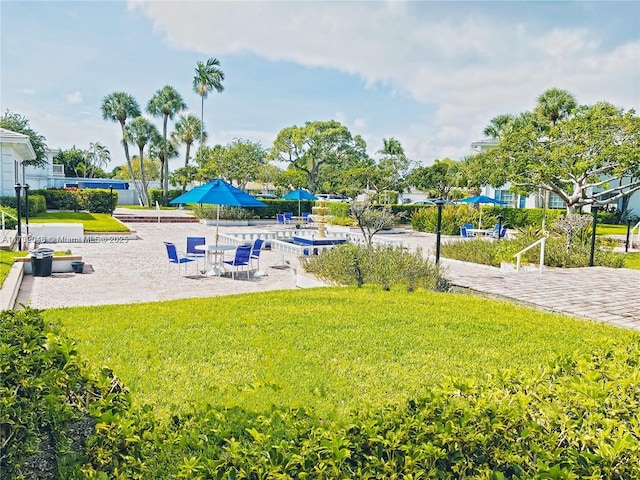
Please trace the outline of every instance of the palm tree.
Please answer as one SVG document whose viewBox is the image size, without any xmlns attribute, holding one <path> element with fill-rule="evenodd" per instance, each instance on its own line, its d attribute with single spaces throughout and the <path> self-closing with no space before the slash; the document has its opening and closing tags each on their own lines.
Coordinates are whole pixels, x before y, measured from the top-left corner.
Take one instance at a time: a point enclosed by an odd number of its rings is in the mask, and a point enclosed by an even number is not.
<svg viewBox="0 0 640 480">
<path fill-rule="evenodd" d="M 542 116 L 551 121 L 553 127 L 557 122 L 568 117 L 577 106 L 577 102 L 574 96 L 568 91 L 555 88 L 551 88 L 540 95 L 537 99 L 537 105 L 535 111 Z"/>
<path fill-rule="evenodd" d="M 144 147 L 152 141 L 153 141 L 154 137 L 159 137 L 159 133 L 155 125 L 148 120 L 141 116 L 139 116 L 132 120 L 130 124 L 126 126 L 126 138 L 131 142 L 136 144 L 139 149 L 140 174 L 142 186 L 141 193 L 142 197 L 142 201 L 144 205 L 150 206 L 146 180 L 144 170 Z"/>
<path fill-rule="evenodd" d="M 88 178 L 92 178 L 96 169 L 106 166 L 110 159 L 110 153 L 106 146 L 102 145 L 100 142 L 90 142 L 90 149 L 85 154 L 85 162 L 88 174 Z"/>
<path fill-rule="evenodd" d="M 193 80 L 193 89 L 197 94 L 201 96 L 201 134 L 200 145 L 202 146 L 205 139 L 203 129 L 203 116 L 204 100 L 214 88 L 219 94 L 225 90 L 222 84 L 225 78 L 224 72 L 219 67 L 221 66 L 219 60 L 212 57 L 207 60 L 206 64 L 198 62 L 195 71 L 196 73 Z"/>
<path fill-rule="evenodd" d="M 176 114 L 188 108 L 179 93 L 172 87 L 167 85 L 156 92 L 148 103 L 146 109 L 148 113 L 154 116 L 163 118 L 163 138 L 165 142 L 165 147 L 164 158 L 167 158 L 166 146 L 167 138 L 167 122 L 169 118 L 173 119 Z M 164 174 L 163 189 L 163 203 L 167 206 L 168 198 L 168 162 L 165 162 L 163 170 Z"/>
<path fill-rule="evenodd" d="M 164 140 L 160 135 L 153 138 L 149 146 L 149 156 L 160 161 L 160 174 L 159 176 L 161 185 L 163 185 L 164 179 L 164 171 L 165 159 L 167 161 L 173 158 L 177 158 L 179 154 L 177 147 L 173 142 Z"/>
<path fill-rule="evenodd" d="M 185 164 L 185 169 L 188 169 L 189 163 L 191 146 L 194 142 L 199 132 L 201 140 L 206 138 L 206 132 L 202 132 L 202 125 L 199 119 L 194 114 L 190 114 L 186 115 L 181 115 L 176 122 L 174 126 L 174 130 L 171 135 L 173 142 L 178 144 L 182 143 L 186 144 Z M 183 184 L 183 193 L 187 185 Z"/>
<path fill-rule="evenodd" d="M 513 115 L 509 114 L 501 114 L 491 119 L 489 125 L 484 129 L 483 133 L 484 135 L 493 139 L 499 139 L 509 128 L 512 124 L 514 120 Z"/>
<path fill-rule="evenodd" d="M 141 115 L 140 106 L 133 96 L 125 92 L 114 92 L 104 97 L 102 101 L 101 108 L 103 119 L 115 122 L 119 122 L 122 130 L 122 143 L 124 148 L 125 156 L 131 180 L 139 193 L 141 191 L 137 188 L 134 175 L 126 138 L 125 126 L 128 118 L 134 118 Z"/>
</svg>

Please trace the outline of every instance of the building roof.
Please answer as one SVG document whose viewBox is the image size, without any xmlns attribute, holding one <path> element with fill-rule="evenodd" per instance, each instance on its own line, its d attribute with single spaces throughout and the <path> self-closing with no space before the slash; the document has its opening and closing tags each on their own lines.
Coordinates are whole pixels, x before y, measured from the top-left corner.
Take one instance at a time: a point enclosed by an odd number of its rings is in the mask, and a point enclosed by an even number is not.
<svg viewBox="0 0 640 480">
<path fill-rule="evenodd" d="M 35 160 L 36 155 L 28 135 L 15 132 L 4 128 L 0 128 L 0 145 L 4 147 L 4 145 L 11 145 L 19 154 L 23 160 Z"/>
</svg>

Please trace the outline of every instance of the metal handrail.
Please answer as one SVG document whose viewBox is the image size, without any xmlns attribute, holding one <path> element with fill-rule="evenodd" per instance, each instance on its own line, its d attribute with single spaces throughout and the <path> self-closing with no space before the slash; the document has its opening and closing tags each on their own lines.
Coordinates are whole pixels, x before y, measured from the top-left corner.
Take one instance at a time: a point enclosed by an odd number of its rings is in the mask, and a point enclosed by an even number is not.
<svg viewBox="0 0 640 480">
<path fill-rule="evenodd" d="M 1 224 L 3 231 L 5 228 L 5 215 L 10 217 L 17 221 L 18 219 L 12 215 L 7 212 L 3 211 L 1 211 Z"/>
<path fill-rule="evenodd" d="M 156 199 L 156 208 L 157 220 L 159 224 L 160 222 L 160 208 L 159 203 Z"/>
<path fill-rule="evenodd" d="M 629 244 L 629 248 L 633 248 L 633 234 L 634 230 L 638 229 L 637 238 L 637 242 L 640 243 L 640 221 L 638 221 L 634 227 L 630 230 Z"/>
<path fill-rule="evenodd" d="M 543 274 L 544 260 L 544 255 L 545 249 L 546 237 L 542 237 L 542 238 L 538 240 L 513 256 L 517 258 L 516 265 L 516 270 L 518 273 L 520 269 L 521 259 L 521 255 L 532 248 L 540 244 L 541 246 L 539 268 L 539 272 Z"/>
</svg>

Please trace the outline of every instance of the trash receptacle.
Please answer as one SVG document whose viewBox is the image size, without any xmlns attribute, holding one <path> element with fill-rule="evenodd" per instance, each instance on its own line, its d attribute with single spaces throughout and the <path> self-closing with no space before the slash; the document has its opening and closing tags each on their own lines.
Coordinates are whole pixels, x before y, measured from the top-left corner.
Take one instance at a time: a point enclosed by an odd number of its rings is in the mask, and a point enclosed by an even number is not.
<svg viewBox="0 0 640 480">
<path fill-rule="evenodd" d="M 85 263 L 82 261 L 72 261 L 71 264 L 72 269 L 74 273 L 83 273 L 84 265 Z"/>
<path fill-rule="evenodd" d="M 50 276 L 52 272 L 52 266 L 54 250 L 49 248 L 38 248 L 30 251 L 31 257 L 32 272 L 33 276 L 39 276 L 41 277 Z"/>
</svg>

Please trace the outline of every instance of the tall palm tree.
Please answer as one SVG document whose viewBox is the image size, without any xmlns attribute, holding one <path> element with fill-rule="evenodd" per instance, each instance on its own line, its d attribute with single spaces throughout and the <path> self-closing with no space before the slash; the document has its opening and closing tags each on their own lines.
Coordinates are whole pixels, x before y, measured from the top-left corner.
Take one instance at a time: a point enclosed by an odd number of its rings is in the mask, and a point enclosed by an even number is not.
<svg viewBox="0 0 640 480">
<path fill-rule="evenodd" d="M 155 160 L 159 160 L 160 164 L 160 184 L 163 185 L 164 179 L 164 164 L 169 160 L 178 157 L 179 153 L 176 145 L 172 142 L 168 140 L 166 141 L 159 135 L 154 137 L 149 145 L 149 156 Z"/>
<path fill-rule="evenodd" d="M 500 114 L 490 120 L 490 122 L 487 126 L 483 131 L 484 135 L 493 139 L 499 139 L 508 129 L 512 124 L 514 120 L 513 115 L 509 114 Z"/>
<path fill-rule="evenodd" d="M 201 96 L 201 134 L 200 145 L 202 146 L 205 140 L 203 128 L 204 126 L 203 117 L 204 99 L 207 98 L 208 94 L 215 89 L 219 94 L 225 90 L 222 84 L 225 78 L 224 72 L 219 68 L 221 65 L 218 59 L 213 57 L 208 59 L 206 63 L 198 62 L 195 71 L 195 75 L 193 81 L 193 89 L 197 94 Z"/>
<path fill-rule="evenodd" d="M 566 90 L 562 90 L 557 88 L 551 88 L 540 95 L 537 99 L 536 112 L 551 121 L 553 127 L 557 122 L 568 117 L 577 106 L 577 102 L 573 94 Z"/>
<path fill-rule="evenodd" d="M 159 133 L 155 125 L 140 115 L 131 121 L 129 125 L 126 126 L 126 138 L 131 142 L 137 145 L 139 149 L 140 175 L 142 186 L 141 192 L 143 205 L 150 206 L 147 185 L 144 170 L 144 149 L 146 145 L 153 141 L 154 137 L 159 137 Z"/>
<path fill-rule="evenodd" d="M 140 106 L 133 96 L 125 92 L 113 92 L 103 98 L 101 106 L 102 115 L 104 120 L 109 120 L 120 124 L 122 132 L 122 143 L 124 148 L 125 156 L 131 180 L 140 196 L 140 191 L 137 187 L 128 148 L 128 143 L 126 139 L 125 125 L 128 118 L 134 118 L 141 115 Z"/>
<path fill-rule="evenodd" d="M 186 144 L 185 167 L 188 167 L 190 156 L 190 150 L 191 146 L 194 142 L 199 134 L 201 135 L 200 139 L 206 139 L 206 132 L 202 132 L 202 125 L 199 119 L 194 114 L 190 114 L 186 115 L 180 115 L 174 126 L 174 130 L 171 135 L 173 141 L 178 144 L 182 143 Z"/>
<path fill-rule="evenodd" d="M 149 101 L 146 109 L 148 113 L 154 116 L 163 118 L 163 137 L 165 144 L 164 158 L 167 158 L 166 146 L 167 138 L 167 122 L 169 118 L 173 119 L 176 114 L 186 109 L 187 107 L 184 101 L 178 92 L 172 87 L 168 85 L 157 91 Z M 163 203 L 167 206 L 168 198 L 168 162 L 164 162 L 163 175 L 164 175 L 163 186 Z"/>
<path fill-rule="evenodd" d="M 90 149 L 85 153 L 87 153 L 85 161 L 89 172 L 88 177 L 92 178 L 94 174 L 96 169 L 101 168 L 107 165 L 110 160 L 110 153 L 106 146 L 105 146 L 99 142 L 90 142 Z"/>
</svg>

